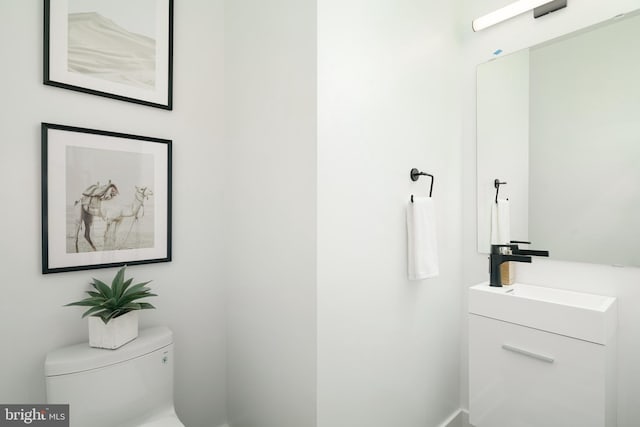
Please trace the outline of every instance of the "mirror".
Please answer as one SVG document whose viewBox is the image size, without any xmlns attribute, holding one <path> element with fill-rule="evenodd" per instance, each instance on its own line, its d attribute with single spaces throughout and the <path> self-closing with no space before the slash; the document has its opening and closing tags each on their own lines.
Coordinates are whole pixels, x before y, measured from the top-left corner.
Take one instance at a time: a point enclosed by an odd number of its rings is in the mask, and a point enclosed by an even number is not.
<svg viewBox="0 0 640 427">
<path fill-rule="evenodd" d="M 635 12 L 539 45 L 479 65 L 477 71 L 477 208 L 478 252 L 488 253 L 490 246 L 490 211 L 495 198 L 494 178 L 508 183 L 500 186 L 500 198 L 509 198 L 511 239 L 532 241 L 532 248 L 549 250 L 552 259 L 616 265 L 640 266 L 640 51 L 636 44 L 640 37 L 640 14 Z"/>
</svg>

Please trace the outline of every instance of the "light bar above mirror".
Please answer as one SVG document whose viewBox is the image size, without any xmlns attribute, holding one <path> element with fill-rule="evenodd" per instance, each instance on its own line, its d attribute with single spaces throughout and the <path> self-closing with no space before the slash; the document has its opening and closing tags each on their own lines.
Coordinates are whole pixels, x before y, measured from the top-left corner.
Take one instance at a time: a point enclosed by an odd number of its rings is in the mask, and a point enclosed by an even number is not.
<svg viewBox="0 0 640 427">
<path fill-rule="evenodd" d="M 567 6 L 567 0 L 519 0 L 493 12 L 487 14 L 472 21 L 472 29 L 477 32 L 534 9 L 534 19 L 563 8 Z"/>
</svg>

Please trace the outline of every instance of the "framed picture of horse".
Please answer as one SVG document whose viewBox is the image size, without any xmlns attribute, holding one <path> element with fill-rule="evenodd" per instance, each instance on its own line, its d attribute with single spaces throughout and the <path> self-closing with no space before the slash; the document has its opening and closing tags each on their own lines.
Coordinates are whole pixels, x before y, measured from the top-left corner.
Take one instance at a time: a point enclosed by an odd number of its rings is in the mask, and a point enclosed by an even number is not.
<svg viewBox="0 0 640 427">
<path fill-rule="evenodd" d="M 172 110 L 173 50 L 173 0 L 44 0 L 44 84 L 169 110 Z"/>
<path fill-rule="evenodd" d="M 171 214 L 172 140 L 46 123 L 42 123 L 42 274 L 130 265 L 171 261 Z"/>
</svg>

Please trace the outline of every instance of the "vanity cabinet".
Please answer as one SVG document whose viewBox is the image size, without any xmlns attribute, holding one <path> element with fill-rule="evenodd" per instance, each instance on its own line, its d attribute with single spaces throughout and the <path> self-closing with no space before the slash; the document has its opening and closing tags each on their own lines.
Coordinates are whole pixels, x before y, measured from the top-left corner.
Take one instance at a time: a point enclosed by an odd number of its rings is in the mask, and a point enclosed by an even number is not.
<svg viewBox="0 0 640 427">
<path fill-rule="evenodd" d="M 555 289 L 515 285 L 511 287 L 489 289 L 487 283 L 470 288 L 469 301 L 469 400 L 470 423 L 476 427 L 611 427 L 616 426 L 615 375 L 615 320 L 617 316 L 615 298 L 597 296 L 579 299 L 586 294 L 573 293 L 554 295 Z M 584 329 L 571 318 L 594 315 L 592 320 L 605 322 L 600 335 Z M 563 324 L 555 327 L 549 321 L 548 316 Z M 576 307 L 576 301 L 583 303 L 583 307 Z M 563 304 L 568 308 L 563 316 Z M 581 313 L 589 309 L 593 313 Z"/>
</svg>

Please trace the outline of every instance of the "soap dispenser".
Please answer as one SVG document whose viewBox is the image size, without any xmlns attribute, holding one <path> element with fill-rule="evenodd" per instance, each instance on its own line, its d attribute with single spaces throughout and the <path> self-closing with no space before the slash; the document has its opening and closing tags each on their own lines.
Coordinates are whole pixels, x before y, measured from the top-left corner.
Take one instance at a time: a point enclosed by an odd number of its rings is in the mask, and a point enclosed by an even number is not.
<svg viewBox="0 0 640 427">
<path fill-rule="evenodd" d="M 500 265 L 500 269 L 501 285 L 512 285 L 515 280 L 515 266 L 511 261 L 507 261 Z M 512 255 L 512 249 L 509 247 L 501 247 L 499 252 L 503 255 Z"/>
</svg>

